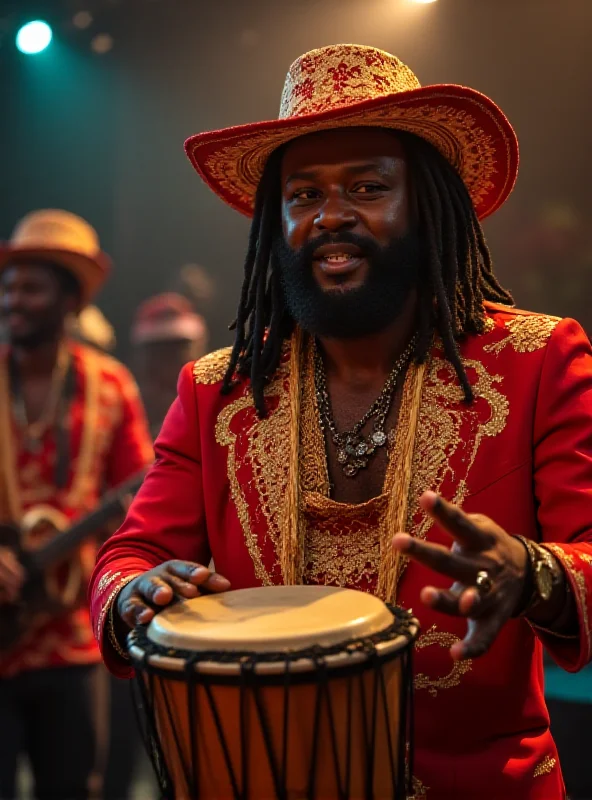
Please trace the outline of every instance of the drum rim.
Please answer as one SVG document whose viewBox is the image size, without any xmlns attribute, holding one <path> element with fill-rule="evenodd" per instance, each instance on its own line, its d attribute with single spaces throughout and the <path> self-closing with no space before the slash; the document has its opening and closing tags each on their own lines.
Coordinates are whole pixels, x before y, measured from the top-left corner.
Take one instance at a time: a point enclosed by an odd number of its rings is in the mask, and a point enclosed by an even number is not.
<svg viewBox="0 0 592 800">
<path fill-rule="evenodd" d="M 412 647 L 419 634 L 419 623 L 412 612 L 387 603 L 387 607 L 393 616 L 393 623 L 382 631 L 369 636 L 345 641 L 337 645 L 325 646 L 318 645 L 304 650 L 258 653 L 234 651 L 197 653 L 179 649 L 172 654 L 172 649 L 156 644 L 147 637 L 147 625 L 139 625 L 128 635 L 128 653 L 137 670 L 156 673 L 171 679 L 182 679 L 189 673 L 205 676 L 212 682 L 233 683 L 247 672 L 258 677 L 270 679 L 288 674 L 295 677 L 299 675 L 304 679 L 313 675 L 320 665 L 336 673 L 353 670 L 359 672 L 372 667 L 377 660 L 383 663 L 402 655 Z"/>
</svg>

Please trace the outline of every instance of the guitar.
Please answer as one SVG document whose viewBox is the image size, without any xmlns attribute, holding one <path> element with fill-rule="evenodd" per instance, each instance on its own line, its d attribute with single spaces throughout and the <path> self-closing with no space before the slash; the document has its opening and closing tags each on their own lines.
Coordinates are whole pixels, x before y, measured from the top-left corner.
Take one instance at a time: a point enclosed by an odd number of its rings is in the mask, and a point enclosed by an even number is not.
<svg viewBox="0 0 592 800">
<path fill-rule="evenodd" d="M 105 494 L 98 506 L 91 512 L 63 530 L 65 517 L 51 507 L 38 507 L 30 510 L 27 515 L 33 527 L 41 523 L 52 532 L 52 539 L 35 549 L 24 548 L 23 527 L 7 524 L 0 524 L 0 546 L 9 547 L 15 552 L 25 571 L 26 576 L 17 602 L 0 604 L 0 653 L 4 653 L 14 647 L 40 616 L 55 616 L 73 606 L 80 595 L 80 573 L 69 573 L 66 587 L 59 589 L 52 571 L 58 566 L 65 563 L 86 540 L 127 509 L 126 498 L 138 492 L 147 471 L 143 470 L 126 482 Z"/>
</svg>

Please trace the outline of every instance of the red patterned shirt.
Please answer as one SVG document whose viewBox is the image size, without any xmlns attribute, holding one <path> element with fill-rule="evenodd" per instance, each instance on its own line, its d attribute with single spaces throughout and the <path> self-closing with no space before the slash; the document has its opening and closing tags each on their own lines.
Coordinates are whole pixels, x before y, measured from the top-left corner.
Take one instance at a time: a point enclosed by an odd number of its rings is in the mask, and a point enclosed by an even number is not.
<svg viewBox="0 0 592 800">
<path fill-rule="evenodd" d="M 50 426 L 43 435 L 38 449 L 34 452 L 24 446 L 22 429 L 12 419 L 13 451 L 17 480 L 16 488 L 25 519 L 33 510 L 67 525 L 92 510 L 104 491 L 125 481 L 153 461 L 153 452 L 143 408 L 135 382 L 126 368 L 116 360 L 89 347 L 70 343 L 73 395 L 68 404 L 64 425 L 69 445 L 69 458 L 63 488 L 56 488 L 55 477 L 57 451 L 56 430 Z M 56 666 L 99 662 L 100 654 L 91 630 L 88 606 L 82 600 L 73 611 L 41 623 L 32 628 L 13 650 L 0 656 L 0 677 L 7 677 L 24 670 Z M 67 565 L 68 573 L 75 583 L 81 581 L 80 597 L 84 596 L 96 554 L 97 542 L 90 539 L 82 548 L 80 556 Z M 56 576 L 64 589 L 64 567 Z"/>
</svg>

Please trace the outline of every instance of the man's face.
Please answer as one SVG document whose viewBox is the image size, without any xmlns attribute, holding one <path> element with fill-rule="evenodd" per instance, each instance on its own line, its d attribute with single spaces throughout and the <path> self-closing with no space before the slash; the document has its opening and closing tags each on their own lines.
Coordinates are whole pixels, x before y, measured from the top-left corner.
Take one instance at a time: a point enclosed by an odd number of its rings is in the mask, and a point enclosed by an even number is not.
<svg viewBox="0 0 592 800">
<path fill-rule="evenodd" d="M 410 224 L 408 173 L 402 146 L 393 133 L 375 128 L 356 128 L 324 132 L 301 137 L 288 145 L 283 158 L 281 173 L 281 196 L 282 234 L 275 237 L 273 252 L 279 263 L 286 302 L 292 315 L 302 327 L 315 334 L 343 338 L 361 336 L 379 331 L 395 320 L 414 291 L 419 269 L 419 246 L 416 232 Z"/>
<path fill-rule="evenodd" d="M 47 265 L 31 263 L 19 263 L 10 265 L 3 271 L 0 280 L 0 305 L 9 341 L 13 344 L 24 347 L 35 347 L 44 342 L 52 340 L 61 334 L 67 313 L 76 310 L 76 299 L 64 291 L 54 270 Z"/>
</svg>

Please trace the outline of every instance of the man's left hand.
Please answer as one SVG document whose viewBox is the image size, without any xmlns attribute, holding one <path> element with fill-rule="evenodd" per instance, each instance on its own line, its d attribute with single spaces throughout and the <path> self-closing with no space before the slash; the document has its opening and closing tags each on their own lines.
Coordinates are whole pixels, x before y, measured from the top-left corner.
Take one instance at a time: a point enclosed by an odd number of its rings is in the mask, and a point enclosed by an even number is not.
<svg viewBox="0 0 592 800">
<path fill-rule="evenodd" d="M 449 589 L 439 589 L 426 585 L 419 596 L 424 604 L 440 612 L 468 618 L 468 630 L 464 640 L 455 643 L 449 651 L 455 660 L 479 657 L 488 651 L 503 626 L 517 610 L 523 594 L 528 558 L 526 550 L 521 542 L 507 533 L 489 518 L 479 514 L 468 514 L 432 492 L 425 492 L 420 499 L 420 506 L 455 540 L 451 549 L 414 538 L 404 533 L 395 534 L 393 548 L 455 581 Z"/>
</svg>

